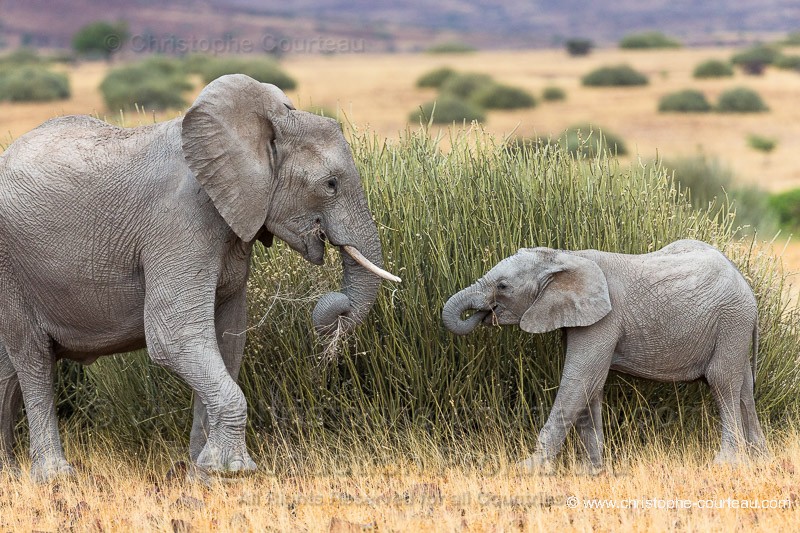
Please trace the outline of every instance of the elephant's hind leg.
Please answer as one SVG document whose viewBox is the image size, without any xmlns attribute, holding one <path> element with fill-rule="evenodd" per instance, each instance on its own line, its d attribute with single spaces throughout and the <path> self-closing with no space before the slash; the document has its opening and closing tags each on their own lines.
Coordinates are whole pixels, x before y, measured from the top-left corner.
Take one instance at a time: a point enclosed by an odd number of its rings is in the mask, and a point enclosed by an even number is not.
<svg viewBox="0 0 800 533">
<path fill-rule="evenodd" d="M 748 450 L 758 456 L 765 456 L 769 453 L 761 426 L 757 416 L 754 398 L 754 386 L 751 368 L 747 367 L 744 374 L 740 397 L 744 436 L 748 446 Z"/>
<path fill-rule="evenodd" d="M 13 452 L 14 436 L 14 430 L 19 414 L 22 397 L 17 375 L 6 350 L 4 346 L 0 343 L 0 470 L 7 469 L 17 472 L 18 468 Z"/>
<path fill-rule="evenodd" d="M 742 431 L 742 413 L 740 400 L 743 383 L 743 367 L 747 365 L 747 352 L 749 352 L 749 338 L 746 343 L 735 335 L 721 335 L 718 341 L 717 346 L 706 370 L 706 378 L 718 408 L 722 426 L 721 445 L 719 452 L 714 459 L 714 463 L 736 463 L 744 438 Z"/>
</svg>

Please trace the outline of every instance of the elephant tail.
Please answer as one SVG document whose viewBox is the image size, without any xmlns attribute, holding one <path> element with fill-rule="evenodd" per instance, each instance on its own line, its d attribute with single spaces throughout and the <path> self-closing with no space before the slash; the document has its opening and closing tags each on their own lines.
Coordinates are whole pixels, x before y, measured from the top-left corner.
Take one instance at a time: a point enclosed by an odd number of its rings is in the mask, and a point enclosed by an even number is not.
<svg viewBox="0 0 800 533">
<path fill-rule="evenodd" d="M 752 335 L 752 368 L 753 390 L 753 394 L 755 394 L 755 390 L 756 380 L 759 344 L 758 319 L 757 316 L 753 326 Z"/>
</svg>

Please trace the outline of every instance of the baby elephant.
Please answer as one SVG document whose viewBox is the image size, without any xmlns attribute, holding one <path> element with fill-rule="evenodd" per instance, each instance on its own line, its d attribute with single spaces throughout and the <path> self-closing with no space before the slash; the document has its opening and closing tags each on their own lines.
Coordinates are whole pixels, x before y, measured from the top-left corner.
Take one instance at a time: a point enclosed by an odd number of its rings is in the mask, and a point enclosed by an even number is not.
<svg viewBox="0 0 800 533">
<path fill-rule="evenodd" d="M 528 469 L 549 465 L 562 446 L 569 426 L 576 425 L 593 469 L 602 468 L 603 433 L 601 419 L 602 392 L 609 370 L 660 381 L 690 381 L 704 378 L 710 386 L 722 420 L 721 448 L 714 462 L 736 462 L 740 444 L 746 442 L 753 452 L 766 453 L 765 439 L 756 414 L 753 392 L 758 343 L 756 298 L 743 276 L 723 254 L 704 242 L 681 240 L 649 254 L 627 255 L 590 250 L 566 251 L 543 248 L 522 249 L 502 261 L 474 284 L 452 296 L 443 309 L 443 321 L 450 331 L 461 336 L 470 332 L 480 323 L 499 325 L 518 324 L 527 333 L 542 333 L 566 327 L 567 349 L 561 383 L 550 415 L 539 435 L 535 454 L 521 464 Z M 753 368 L 748 364 L 751 341 L 753 348 Z M 462 321 L 461 314 L 472 309 L 476 312 Z"/>
</svg>

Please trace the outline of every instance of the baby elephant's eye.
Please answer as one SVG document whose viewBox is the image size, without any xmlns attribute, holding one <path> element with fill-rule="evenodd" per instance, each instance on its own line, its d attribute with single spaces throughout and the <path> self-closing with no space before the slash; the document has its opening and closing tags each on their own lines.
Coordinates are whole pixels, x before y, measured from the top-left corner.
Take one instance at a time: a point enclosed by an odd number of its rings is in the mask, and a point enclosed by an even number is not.
<svg viewBox="0 0 800 533">
<path fill-rule="evenodd" d="M 502 291 L 502 290 L 506 290 L 508 287 L 508 286 L 505 282 L 501 282 L 497 284 L 497 288 Z"/>
<path fill-rule="evenodd" d="M 332 177 L 327 180 L 327 185 L 328 189 L 332 192 L 336 192 L 338 185 L 338 180 L 336 177 Z"/>
</svg>

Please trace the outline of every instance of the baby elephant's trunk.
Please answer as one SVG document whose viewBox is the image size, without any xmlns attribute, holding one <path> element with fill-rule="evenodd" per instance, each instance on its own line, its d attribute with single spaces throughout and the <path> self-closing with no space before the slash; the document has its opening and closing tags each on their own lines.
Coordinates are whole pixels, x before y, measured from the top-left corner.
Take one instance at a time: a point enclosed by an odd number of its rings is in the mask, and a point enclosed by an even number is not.
<svg viewBox="0 0 800 533">
<path fill-rule="evenodd" d="M 473 286 L 471 286 L 453 295 L 446 303 L 442 312 L 442 319 L 445 326 L 449 331 L 457 335 L 465 335 L 472 332 L 486 317 L 490 311 L 484 310 L 480 310 L 481 306 L 479 300 L 480 295 Z M 462 314 L 470 310 L 478 310 L 465 320 L 461 318 Z"/>
</svg>

